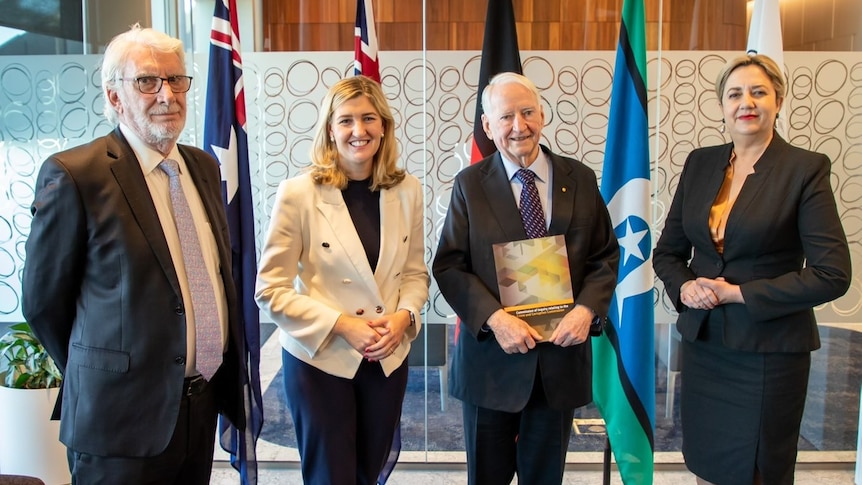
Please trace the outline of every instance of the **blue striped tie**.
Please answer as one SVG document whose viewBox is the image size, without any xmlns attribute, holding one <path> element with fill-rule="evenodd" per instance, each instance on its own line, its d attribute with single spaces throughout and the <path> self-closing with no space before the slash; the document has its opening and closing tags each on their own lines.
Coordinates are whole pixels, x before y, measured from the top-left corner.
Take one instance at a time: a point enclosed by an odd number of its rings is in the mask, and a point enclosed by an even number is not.
<svg viewBox="0 0 862 485">
<path fill-rule="evenodd" d="M 176 161 L 165 158 L 158 167 L 169 176 L 170 195 L 175 222 L 181 245 L 182 254 L 191 295 L 195 326 L 196 368 L 206 380 L 210 380 L 220 366 L 222 359 L 222 341 L 220 324 L 214 290 L 205 264 L 191 211 L 181 185 L 179 167 Z"/>
<path fill-rule="evenodd" d="M 535 173 L 526 169 L 519 169 L 515 176 L 522 182 L 522 188 L 520 198 L 520 210 L 522 222 L 528 238 L 538 238 L 546 236 L 547 232 L 545 224 L 545 217 L 543 212 L 539 195 L 535 182 Z"/>
</svg>

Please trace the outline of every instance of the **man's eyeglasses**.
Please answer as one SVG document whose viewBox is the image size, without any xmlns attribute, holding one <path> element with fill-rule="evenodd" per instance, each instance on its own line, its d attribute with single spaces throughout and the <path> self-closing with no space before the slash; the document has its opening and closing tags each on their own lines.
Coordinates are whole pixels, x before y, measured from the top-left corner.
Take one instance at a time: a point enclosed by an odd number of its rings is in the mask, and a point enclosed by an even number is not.
<svg viewBox="0 0 862 485">
<path fill-rule="evenodd" d="M 174 93 L 184 93 L 189 91 L 193 77 L 187 76 L 172 76 L 165 78 L 154 76 L 141 76 L 136 78 L 118 78 L 119 81 L 133 81 L 141 93 L 146 94 L 155 94 L 160 91 L 165 81 L 166 81 Z"/>
</svg>

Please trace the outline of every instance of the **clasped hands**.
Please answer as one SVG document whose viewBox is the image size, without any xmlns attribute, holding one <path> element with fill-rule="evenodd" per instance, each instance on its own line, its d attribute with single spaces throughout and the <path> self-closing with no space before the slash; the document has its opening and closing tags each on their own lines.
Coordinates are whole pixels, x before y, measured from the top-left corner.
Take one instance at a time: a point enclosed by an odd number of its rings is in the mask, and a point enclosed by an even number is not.
<svg viewBox="0 0 862 485">
<path fill-rule="evenodd" d="M 523 320 L 508 313 L 504 309 L 499 309 L 489 317 L 487 323 L 493 332 L 498 343 L 507 354 L 526 353 L 544 339 L 538 331 Z M 576 305 L 573 309 L 566 313 L 547 342 L 563 347 L 577 345 L 586 342 L 589 331 L 590 324 L 593 318 L 593 311 L 582 305 Z"/>
<path fill-rule="evenodd" d="M 714 279 L 699 277 L 697 279 L 685 281 L 680 289 L 680 299 L 683 304 L 692 309 L 701 309 L 710 310 L 721 304 L 734 303 L 745 303 L 739 285 L 728 283 L 722 276 Z"/>
<path fill-rule="evenodd" d="M 375 320 L 369 321 L 354 317 L 347 316 L 343 314 L 339 316 L 333 329 L 333 333 L 343 338 L 365 358 L 372 362 L 381 360 L 393 354 L 401 342 L 405 331 L 410 323 L 410 316 L 407 310 L 400 310 L 394 313 L 389 314 Z"/>
</svg>

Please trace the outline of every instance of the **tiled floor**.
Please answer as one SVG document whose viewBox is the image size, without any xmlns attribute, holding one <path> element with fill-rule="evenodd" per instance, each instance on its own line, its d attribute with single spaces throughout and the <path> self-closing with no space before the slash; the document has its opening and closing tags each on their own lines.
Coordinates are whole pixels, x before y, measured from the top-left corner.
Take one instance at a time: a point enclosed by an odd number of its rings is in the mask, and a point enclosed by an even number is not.
<svg viewBox="0 0 862 485">
<path fill-rule="evenodd" d="M 411 468 L 402 470 L 397 468 L 386 485 L 467 485 L 466 473 L 463 469 L 449 470 L 424 470 Z M 797 470 L 795 485 L 852 485 L 854 475 L 852 469 L 845 467 L 841 469 Z M 268 485 L 301 484 L 301 477 L 299 471 L 295 469 L 264 468 L 260 470 L 259 485 Z M 656 472 L 653 485 L 693 485 L 695 481 L 694 476 L 684 470 L 669 470 Z M 602 474 L 600 470 L 571 470 L 566 472 L 563 484 L 568 485 L 598 485 L 602 483 Z M 239 483 L 236 472 L 228 468 L 218 468 L 213 471 L 212 485 L 234 485 Z M 612 474 L 611 484 L 616 485 L 622 484 L 618 474 Z"/>
<path fill-rule="evenodd" d="M 799 451 L 855 451 L 859 413 L 859 390 L 862 382 L 862 327 L 856 324 L 853 328 L 821 327 L 822 349 L 812 353 L 812 365 L 808 396 L 798 447 Z M 439 377 L 446 372 L 445 368 L 429 367 L 427 374 L 421 366 L 411 366 L 402 415 L 402 451 L 417 451 L 442 452 L 463 449 L 460 403 L 448 395 Z M 261 353 L 261 382 L 264 393 L 265 424 L 258 446 L 267 460 L 292 462 L 292 458 L 282 456 L 285 449 L 295 449 L 296 441 L 292 420 L 289 415 L 283 393 L 280 356 L 281 348 L 273 325 L 261 327 L 265 331 Z M 667 365 L 674 361 L 676 339 L 670 338 L 670 325 L 656 325 L 655 452 L 680 452 L 682 437 L 679 422 L 679 390 L 682 379 L 677 367 Z M 602 430 L 578 427 L 569 444 L 569 451 L 599 452 L 604 448 L 605 436 Z M 592 405 L 577 409 L 575 417 L 582 420 L 600 418 L 598 410 Z M 274 454 L 261 449 L 261 444 L 272 445 L 276 450 Z M 448 329 L 450 347 L 454 332 L 453 327 Z M 420 348 L 424 342 L 417 342 L 413 347 Z M 437 328 L 444 325 L 430 324 Z"/>
<path fill-rule="evenodd" d="M 862 358 L 858 350 L 862 345 L 862 331 L 856 326 L 850 329 L 821 327 L 823 348 L 812 355 L 812 376 L 799 450 L 796 485 L 853 485 L 859 408 L 859 390 L 862 379 Z M 446 410 L 440 408 L 440 384 L 436 367 L 428 376 L 423 373 L 413 368 L 402 420 L 402 453 L 397 466 L 387 485 L 465 485 L 464 452 L 441 451 L 461 447 L 459 403 L 443 394 Z M 283 484 L 301 484 L 294 434 L 281 390 L 280 347 L 274 334 L 267 333 L 262 354 L 267 357 L 261 363 L 261 379 L 265 390 L 266 426 L 257 447 L 257 455 L 260 462 L 260 485 Z M 659 485 L 695 484 L 695 477 L 685 469 L 679 450 L 681 438 L 678 427 L 678 402 L 671 406 L 668 397 L 675 393 L 679 384 L 668 386 L 666 360 L 657 362 L 656 423 L 656 472 L 653 483 Z M 564 478 L 564 484 L 601 485 L 602 481 L 601 463 L 602 435 L 595 446 L 587 435 L 573 438 L 567 460 L 570 467 Z M 217 463 L 211 483 L 215 485 L 238 484 L 238 476 L 226 463 L 227 456 L 219 450 L 216 455 Z M 610 484 L 617 485 L 623 483 L 615 470 Z M 669 354 L 668 348 L 657 345 L 657 356 Z M 657 335 L 657 342 L 667 342 L 668 334 Z M 667 330 L 666 325 L 656 330 Z M 426 401 L 422 394 L 429 393 Z"/>
</svg>

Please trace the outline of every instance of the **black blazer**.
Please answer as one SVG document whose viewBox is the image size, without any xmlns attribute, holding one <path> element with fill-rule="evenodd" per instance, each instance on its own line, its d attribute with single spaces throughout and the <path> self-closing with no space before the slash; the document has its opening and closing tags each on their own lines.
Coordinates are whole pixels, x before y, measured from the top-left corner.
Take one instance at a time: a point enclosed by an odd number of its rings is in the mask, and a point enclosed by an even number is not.
<svg viewBox="0 0 862 485">
<path fill-rule="evenodd" d="M 850 253 L 830 185 L 830 162 L 827 156 L 791 146 L 776 134 L 744 183 L 727 221 L 723 256 L 718 254 L 711 239 L 708 224 L 709 212 L 723 180 L 734 147 L 730 144 L 694 150 L 687 159 L 663 230 L 654 253 L 654 267 L 679 315 L 677 328 L 688 341 L 694 340 L 707 320 L 723 326 L 723 344 L 732 349 L 760 352 L 803 352 L 820 348 L 813 307 L 842 296 L 849 287 L 851 275 Z M 746 304 L 726 304 L 709 311 L 686 308 L 680 301 L 680 288 L 683 283 L 700 276 L 711 278 L 724 277 L 728 282 L 739 285 Z"/>
<path fill-rule="evenodd" d="M 166 448 L 177 421 L 185 372 L 186 326 L 179 283 L 162 229 L 137 158 L 118 129 L 87 144 L 53 155 L 42 164 L 37 180 L 32 222 L 23 274 L 23 311 L 35 333 L 64 373 L 61 397 L 61 441 L 75 451 L 105 456 L 145 457 L 158 454 Z M 241 335 L 236 294 L 231 277 L 231 260 L 228 230 L 223 208 L 218 165 L 213 158 L 201 150 L 187 146 L 179 148 L 200 195 L 215 236 L 229 313 L 229 345 L 221 368 L 213 379 L 220 410 L 242 429 L 244 425 L 241 387 L 247 378 L 240 354 Z"/>
<path fill-rule="evenodd" d="M 537 366 L 541 366 L 544 388 L 551 406 L 558 409 L 572 409 L 592 401 L 591 346 L 589 339 L 585 344 L 564 348 L 544 342 L 525 354 L 505 354 L 491 332 L 482 330 L 483 323 L 501 306 L 492 249 L 492 244 L 527 238 L 500 154 L 495 154 L 478 163 L 463 169 L 456 177 L 450 203 L 433 266 L 433 272 L 442 294 L 461 319 L 461 333 L 453 353 L 453 362 L 449 381 L 451 394 L 458 399 L 486 408 L 510 412 L 521 411 L 530 397 Z M 552 210 L 549 235 L 565 234 L 575 303 L 585 305 L 601 316 L 606 315 L 617 278 L 619 250 L 608 212 L 599 192 L 595 175 L 587 166 L 575 160 L 558 156 L 542 147 L 551 164 L 553 191 Z"/>
</svg>

